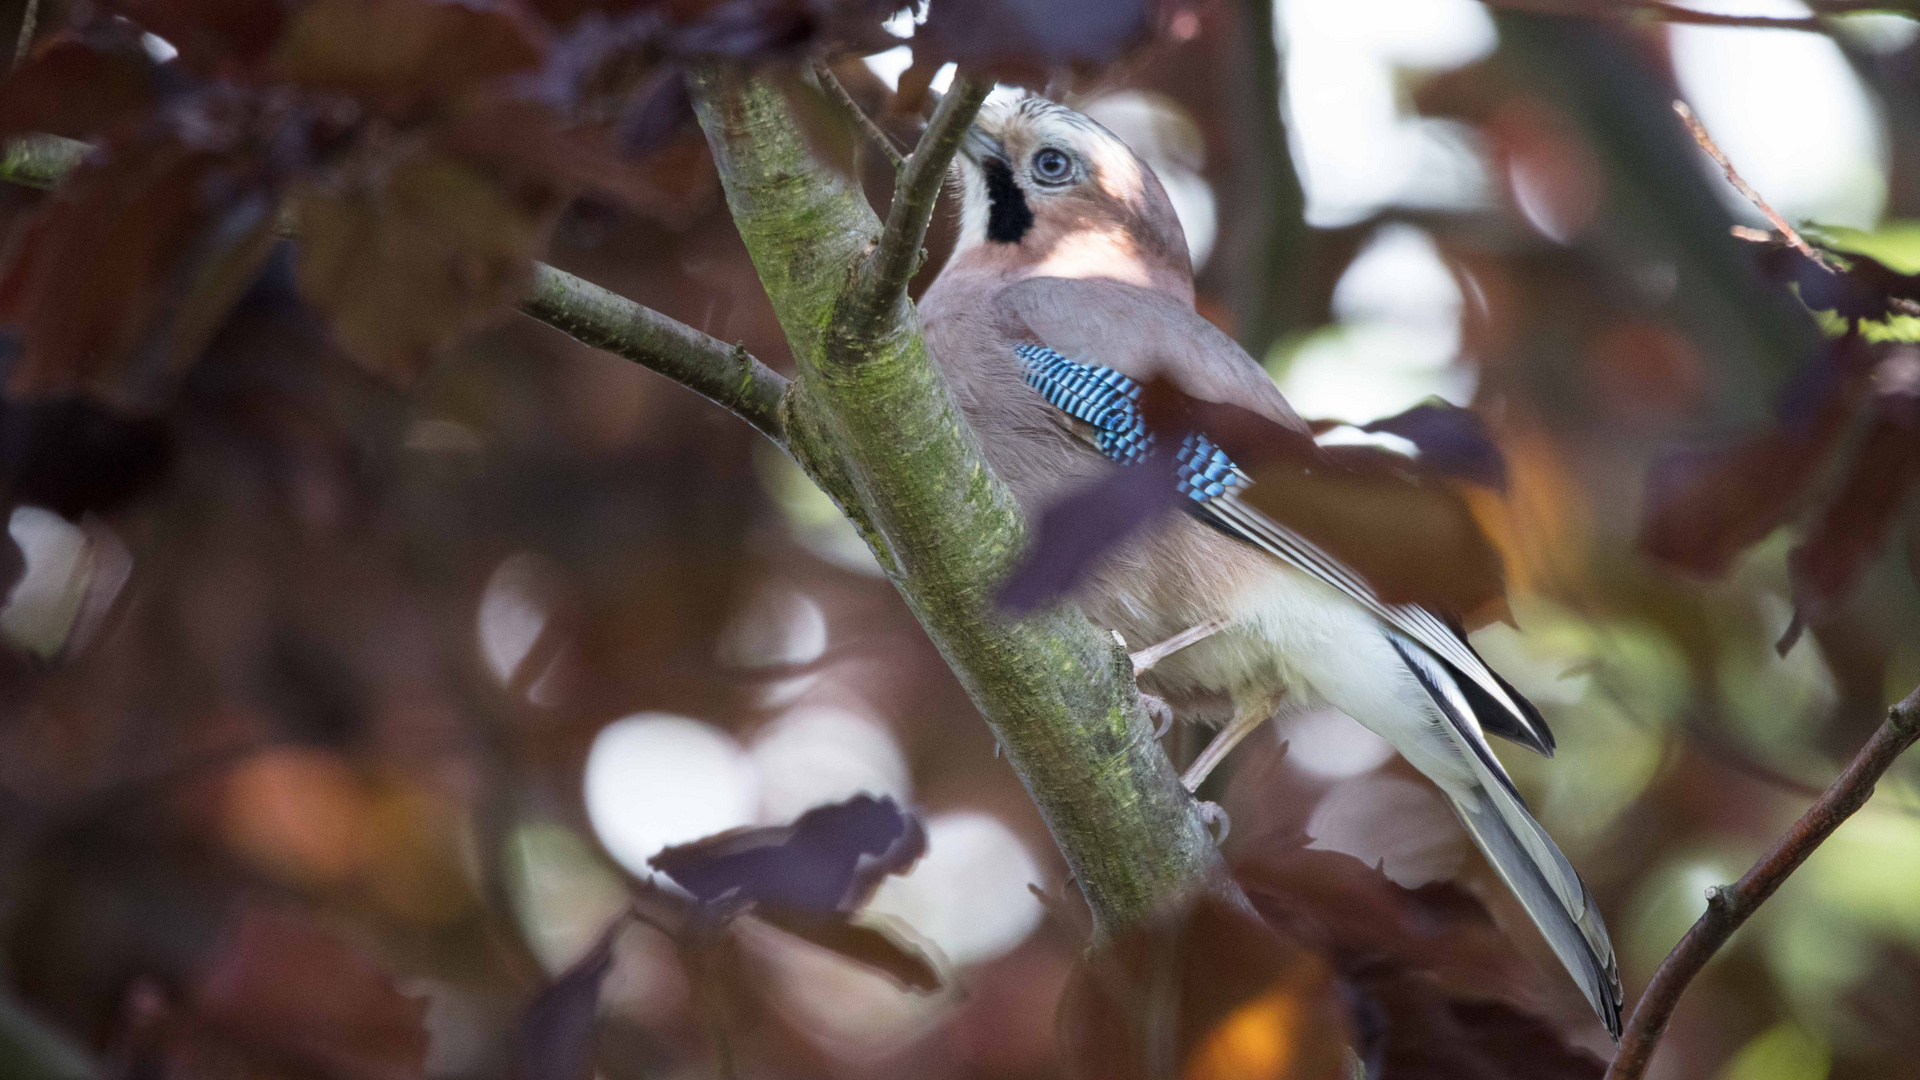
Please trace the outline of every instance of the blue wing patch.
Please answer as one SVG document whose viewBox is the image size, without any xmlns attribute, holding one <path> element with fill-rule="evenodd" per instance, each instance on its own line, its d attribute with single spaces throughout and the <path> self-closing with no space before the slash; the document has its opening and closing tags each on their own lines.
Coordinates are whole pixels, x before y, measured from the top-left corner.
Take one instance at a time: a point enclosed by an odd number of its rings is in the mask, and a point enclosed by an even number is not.
<svg viewBox="0 0 1920 1080">
<path fill-rule="evenodd" d="M 1148 429 L 1138 403 L 1143 389 L 1136 381 L 1107 367 L 1071 360 L 1054 350 L 1037 344 L 1021 344 L 1014 348 L 1024 365 L 1026 381 L 1051 405 L 1094 428 L 1094 444 L 1107 458 L 1124 465 L 1136 464 L 1150 454 L 1156 438 Z M 1179 493 L 1204 504 L 1247 482 L 1229 457 L 1202 434 L 1190 433 L 1175 456 Z"/>
</svg>

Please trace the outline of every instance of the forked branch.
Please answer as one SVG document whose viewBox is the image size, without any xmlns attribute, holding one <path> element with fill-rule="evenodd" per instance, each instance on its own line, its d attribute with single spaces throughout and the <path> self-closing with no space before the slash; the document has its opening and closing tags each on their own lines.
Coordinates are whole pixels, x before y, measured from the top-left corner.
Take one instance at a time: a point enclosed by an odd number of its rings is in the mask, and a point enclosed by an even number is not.
<svg viewBox="0 0 1920 1080">
<path fill-rule="evenodd" d="M 1605 1080 L 1638 1080 L 1642 1077 L 1686 987 L 1724 943 L 1842 823 L 1867 802 L 1878 780 L 1920 734 L 1920 688 L 1891 708 L 1887 718 L 1848 766 L 1791 828 L 1732 886 L 1710 890 L 1707 909 L 1662 962 L 1634 1010 Z"/>
<path fill-rule="evenodd" d="M 949 91 L 943 96 L 912 154 L 901 165 L 882 233 L 850 293 L 845 311 L 853 340 L 869 340 L 879 328 L 893 321 L 895 307 L 903 299 L 908 282 L 918 267 L 930 219 L 954 155 L 991 87 L 963 72 L 957 74 Z"/>
<path fill-rule="evenodd" d="M 532 291 L 522 305 L 522 311 L 583 343 L 639 363 L 687 387 L 734 413 L 779 445 L 784 446 L 786 435 L 780 405 L 790 381 L 738 346 L 730 346 L 694 328 L 594 284 L 542 263 L 536 263 Z"/>
</svg>

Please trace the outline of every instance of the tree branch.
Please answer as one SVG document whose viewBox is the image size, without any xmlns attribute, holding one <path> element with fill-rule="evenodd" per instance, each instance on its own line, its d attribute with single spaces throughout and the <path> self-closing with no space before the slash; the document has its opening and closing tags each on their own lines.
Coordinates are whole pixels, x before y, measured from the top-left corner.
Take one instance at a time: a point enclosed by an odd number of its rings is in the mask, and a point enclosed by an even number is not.
<svg viewBox="0 0 1920 1080">
<path fill-rule="evenodd" d="M 1891 708 L 1885 721 L 1847 767 L 1792 827 L 1732 886 L 1710 890 L 1707 909 L 1660 965 L 1635 1007 L 1605 1080 L 1638 1080 L 1643 1076 L 1684 989 L 1727 940 L 1842 823 L 1867 802 L 1878 779 L 1920 735 L 1920 688 Z"/>
<path fill-rule="evenodd" d="M 870 265 L 879 224 L 856 184 L 816 163 L 779 91 L 736 70 L 707 65 L 691 74 L 692 93 L 735 220 L 800 367 L 787 403 L 789 451 L 858 524 L 894 583 L 984 715 L 1046 821 L 1088 902 L 1099 935 L 1113 935 L 1181 897 L 1208 889 L 1241 901 L 1199 813 L 1152 734 L 1123 649 L 1075 610 L 1061 608 L 1016 621 L 995 614 L 993 593 L 1024 545 L 1024 519 L 1008 491 L 987 468 L 976 437 L 928 355 L 915 308 L 904 300 L 905 274 L 888 273 L 886 301 L 866 328 L 852 327 L 843 317 L 851 294 L 872 287 L 860 272 Z M 903 181 L 891 217 L 907 223 L 890 235 L 897 250 L 915 251 L 942 171 L 981 95 L 979 87 L 958 79 L 918 150 L 914 182 Z M 918 200 L 916 226 L 902 214 Z"/>
<path fill-rule="evenodd" d="M 871 253 L 861 265 L 855 284 L 847 296 L 843 314 L 847 331 L 857 338 L 868 337 L 897 317 L 896 310 L 904 300 L 907 283 L 919 266 L 928 225 L 953 157 L 991 87 L 962 71 L 942 98 L 914 150 L 899 169 L 886 223 Z"/>
<path fill-rule="evenodd" d="M 739 416 L 777 444 L 785 446 L 786 438 L 780 405 L 789 381 L 738 346 L 731 346 L 667 316 L 547 264 L 535 262 L 531 294 L 523 301 L 520 310 L 585 344 L 641 364 L 697 392 Z M 33 135 L 9 141 L 0 157 L 0 180 L 42 189 L 54 187 L 89 151 L 88 144 L 52 135 Z"/>
<path fill-rule="evenodd" d="M 542 263 L 535 263 L 533 291 L 522 304 L 522 311 L 583 343 L 639 363 L 691 389 L 737 415 L 779 445 L 787 443 L 781 404 L 790 382 L 739 346 L 730 346 L 698 330 L 583 279 Z"/>
<path fill-rule="evenodd" d="M 824 57 L 815 56 L 811 62 L 811 69 L 823 91 L 872 144 L 882 151 L 892 165 L 897 177 L 907 160 L 889 135 L 877 125 L 841 83 Z"/>
</svg>

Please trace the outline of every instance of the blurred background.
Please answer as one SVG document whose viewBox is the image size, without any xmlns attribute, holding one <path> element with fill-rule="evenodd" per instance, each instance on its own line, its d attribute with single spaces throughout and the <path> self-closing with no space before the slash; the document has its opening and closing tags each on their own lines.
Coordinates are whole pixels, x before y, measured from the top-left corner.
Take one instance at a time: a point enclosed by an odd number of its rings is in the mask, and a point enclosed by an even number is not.
<svg viewBox="0 0 1920 1080">
<path fill-rule="evenodd" d="M 512 1076 L 519 1017 L 534 992 L 589 953 L 661 848 L 743 825 L 777 825 L 856 792 L 890 795 L 923 816 L 928 854 L 870 903 L 937 960 L 946 987 L 916 993 L 853 961 L 760 925 L 740 930 L 728 1036 L 744 1076 L 1052 1077 L 1067 1071 L 1055 1011 L 1084 943 L 1062 862 L 990 733 L 851 530 L 795 467 L 744 424 L 663 378 L 513 314 L 463 336 L 404 388 L 351 364 L 294 288 L 297 253 L 281 250 L 163 408 L 129 416 L 76 405 L 9 404 L 4 424 L 17 578 L 0 613 L 0 957 L 7 977 L 0 1050 L 50 1041 L 107 1076 Z M 1614 933 L 1629 1002 L 1703 905 L 1804 808 L 1920 676 L 1911 523 L 1897 522 L 1848 595 L 1786 652 L 1796 514 L 1709 580 L 1662 565 L 1642 545 L 1649 468 L 1666 455 L 1767 429 L 1823 352 L 1815 325 L 1727 227 L 1766 224 L 1672 120 L 1670 101 L 1685 98 L 1744 177 L 1788 219 L 1852 229 L 1895 271 L 1920 271 L 1920 24 L 1910 15 L 1772 0 L 1633 5 L 1449 0 L 1187 0 L 1154 10 L 1152 38 L 1117 62 L 1055 78 L 1052 89 L 1129 140 L 1157 169 L 1185 223 L 1206 314 L 1251 347 L 1304 416 L 1358 426 L 1437 396 L 1485 417 L 1509 459 L 1509 491 L 1476 502 L 1506 559 L 1514 620 L 1477 631 L 1474 645 L 1547 715 L 1561 746 L 1551 762 L 1500 748 L 1529 801 L 1588 881 Z M 1713 962 L 1684 1000 L 1653 1075 L 1761 1080 L 1920 1077 L 1920 764 L 1908 760 Z M 1566 1074 L 1597 1076 L 1606 1036 L 1434 793 L 1379 740 L 1342 715 L 1290 716 L 1244 744 L 1210 792 L 1233 816 L 1225 853 L 1250 883 L 1301 874 L 1302 851 L 1346 853 L 1410 896 L 1476 898 L 1493 920 L 1419 960 L 1441 983 L 1514 1004 L 1571 1048 Z M 648 199 L 575 198 L 555 218 L 545 259 L 791 369 L 690 114 L 673 113 L 637 160 Z M 635 923 L 618 932 L 598 1006 L 592 1069 L 607 1080 L 713 1075 L 711 1035 L 674 942 Z M 915 61 L 912 11 L 885 24 L 904 43 L 836 64 L 844 83 L 876 112 Z M 87 0 L 43 0 L 42 38 L 102 16 Z M 50 196 L 0 184 L 0 217 L 18 227 Z M 1844 478 L 1828 465 L 1793 506 L 1818 508 Z M 325 988 L 325 1007 L 263 1005 L 300 984 Z M 281 1019 L 269 1038 L 235 1017 L 256 1006 Z M 931 275 L 953 223 L 940 211 Z M 1390 1076 L 1476 1075 L 1407 1065 Z M 163 70 L 174 46 L 145 39 Z"/>
</svg>

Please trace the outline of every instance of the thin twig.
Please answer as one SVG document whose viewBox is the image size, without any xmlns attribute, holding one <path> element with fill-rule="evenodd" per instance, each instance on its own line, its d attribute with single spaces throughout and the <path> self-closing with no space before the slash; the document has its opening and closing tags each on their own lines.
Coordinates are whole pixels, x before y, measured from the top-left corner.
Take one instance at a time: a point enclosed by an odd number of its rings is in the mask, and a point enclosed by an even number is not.
<svg viewBox="0 0 1920 1080">
<path fill-rule="evenodd" d="M 961 70 L 938 105 L 912 154 L 901 167 L 883 230 L 848 299 L 846 330 L 857 340 L 865 340 L 887 323 L 920 262 L 922 247 L 931 215 L 954 155 L 992 85 Z"/>
<path fill-rule="evenodd" d="M 780 404 L 790 382 L 737 345 L 729 345 L 698 330 L 583 279 L 539 262 L 535 264 L 533 290 L 522 305 L 522 311 L 583 343 L 632 360 L 690 388 L 737 415 L 778 444 L 785 446 L 785 429 Z"/>
<path fill-rule="evenodd" d="M 897 175 L 907 160 L 891 137 L 872 120 L 840 82 L 823 56 L 812 58 L 812 70 L 822 90 L 860 131 L 885 154 Z"/>
<path fill-rule="evenodd" d="M 1860 752 L 1794 825 L 1732 886 L 1709 890 L 1707 909 L 1660 965 L 1636 1006 L 1605 1080 L 1639 1080 L 1644 1074 L 1682 993 L 1707 962 L 1775 890 L 1846 820 L 1870 798 L 1876 782 L 1920 734 L 1920 688 L 1891 708 L 1888 716 Z"/>
<path fill-rule="evenodd" d="M 1761 195 L 1741 178 L 1730 161 L 1711 138 L 1703 125 L 1685 102 L 1676 100 L 1673 104 L 1674 110 L 1699 146 L 1719 165 L 1728 181 L 1763 214 L 1772 226 L 1781 233 L 1787 243 L 1809 259 L 1830 272 L 1836 269 L 1823 254 L 1810 246 L 1765 200 Z"/>
<path fill-rule="evenodd" d="M 31 48 L 37 26 L 39 0 L 26 0 L 19 30 L 12 62 L 12 69 L 18 69 L 25 59 Z"/>
</svg>

